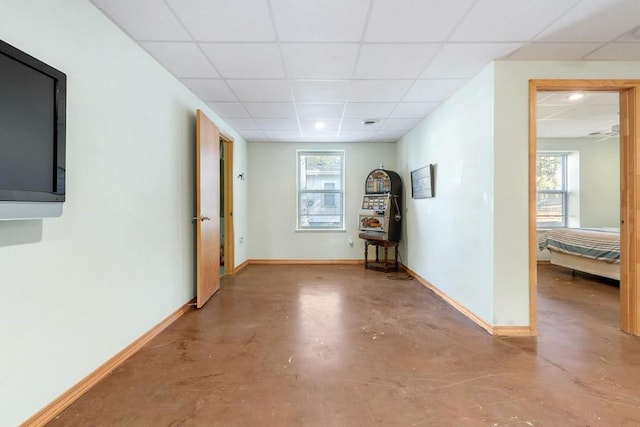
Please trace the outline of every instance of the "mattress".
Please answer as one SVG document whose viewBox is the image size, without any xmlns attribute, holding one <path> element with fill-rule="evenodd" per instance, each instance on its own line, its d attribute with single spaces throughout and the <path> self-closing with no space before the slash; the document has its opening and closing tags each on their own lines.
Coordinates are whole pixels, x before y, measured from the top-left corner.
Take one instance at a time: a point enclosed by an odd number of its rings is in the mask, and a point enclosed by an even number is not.
<svg viewBox="0 0 640 427">
<path fill-rule="evenodd" d="M 548 249 L 567 254 L 613 263 L 620 263 L 620 240 L 619 229 L 609 228 L 562 228 L 549 230 L 542 234 L 539 238 L 538 244 L 540 250 Z"/>
</svg>

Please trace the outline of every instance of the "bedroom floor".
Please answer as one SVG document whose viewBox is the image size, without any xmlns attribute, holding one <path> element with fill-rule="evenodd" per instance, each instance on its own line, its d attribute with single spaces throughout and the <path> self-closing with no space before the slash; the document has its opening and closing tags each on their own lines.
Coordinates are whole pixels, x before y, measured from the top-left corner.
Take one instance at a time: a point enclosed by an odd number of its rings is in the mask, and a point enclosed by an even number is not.
<svg viewBox="0 0 640 427">
<path fill-rule="evenodd" d="M 190 311 L 51 422 L 49 426 L 259 426 L 381 426 L 442 425 L 473 426 L 638 425 L 640 421 L 640 339 L 618 331 L 617 287 L 549 265 L 539 267 L 539 338 L 493 338 L 416 281 L 355 266 L 249 266 L 234 276 L 224 276 L 221 289 L 203 309 Z"/>
</svg>

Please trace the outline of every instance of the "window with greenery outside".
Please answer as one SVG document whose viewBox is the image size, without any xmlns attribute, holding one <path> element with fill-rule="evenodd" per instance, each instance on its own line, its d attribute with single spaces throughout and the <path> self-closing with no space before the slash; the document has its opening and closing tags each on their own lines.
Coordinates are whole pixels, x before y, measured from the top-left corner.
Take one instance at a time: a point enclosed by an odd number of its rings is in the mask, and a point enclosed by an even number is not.
<svg viewBox="0 0 640 427">
<path fill-rule="evenodd" d="M 297 229 L 344 229 L 344 151 L 314 151 L 298 150 L 297 155 L 297 169 L 298 173 L 297 190 Z"/>
<path fill-rule="evenodd" d="M 536 167 L 536 187 L 537 191 L 536 202 L 536 219 L 538 228 L 543 228 L 566 227 L 567 221 L 567 173 L 566 169 L 567 159 L 567 153 L 538 153 Z"/>
</svg>

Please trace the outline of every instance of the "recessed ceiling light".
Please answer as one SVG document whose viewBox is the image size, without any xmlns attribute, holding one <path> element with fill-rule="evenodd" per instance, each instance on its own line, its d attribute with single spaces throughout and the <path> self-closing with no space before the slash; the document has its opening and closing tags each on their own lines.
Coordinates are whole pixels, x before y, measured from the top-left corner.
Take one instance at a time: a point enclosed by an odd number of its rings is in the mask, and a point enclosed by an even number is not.
<svg viewBox="0 0 640 427">
<path fill-rule="evenodd" d="M 572 93 L 568 98 L 568 100 L 572 101 L 576 101 L 582 99 L 584 96 L 584 94 L 580 93 Z"/>
<path fill-rule="evenodd" d="M 362 121 L 362 124 L 366 126 L 370 126 L 374 125 L 378 123 L 378 121 L 374 119 L 370 119 Z"/>
<path fill-rule="evenodd" d="M 316 122 L 314 126 L 316 130 L 317 129 L 324 129 L 326 126 L 325 122 L 319 121 L 317 122 Z"/>
</svg>

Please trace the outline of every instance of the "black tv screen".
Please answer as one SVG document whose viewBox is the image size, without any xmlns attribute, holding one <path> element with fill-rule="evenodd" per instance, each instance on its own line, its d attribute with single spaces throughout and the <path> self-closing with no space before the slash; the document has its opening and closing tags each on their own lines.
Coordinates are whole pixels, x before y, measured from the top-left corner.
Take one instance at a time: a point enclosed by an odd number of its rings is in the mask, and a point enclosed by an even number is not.
<svg viewBox="0 0 640 427">
<path fill-rule="evenodd" d="M 66 75 L 59 71 L 0 40 L 0 202 L 63 202 L 65 197 Z"/>
</svg>

